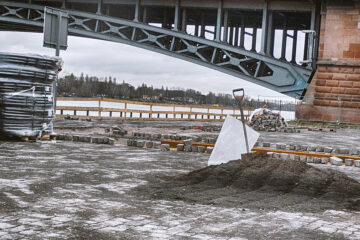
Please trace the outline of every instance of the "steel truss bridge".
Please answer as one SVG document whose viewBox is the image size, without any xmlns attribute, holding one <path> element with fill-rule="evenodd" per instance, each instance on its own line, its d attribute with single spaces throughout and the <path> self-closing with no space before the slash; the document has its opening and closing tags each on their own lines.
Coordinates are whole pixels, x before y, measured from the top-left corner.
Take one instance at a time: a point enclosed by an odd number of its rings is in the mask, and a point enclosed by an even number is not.
<svg viewBox="0 0 360 240">
<path fill-rule="evenodd" d="M 69 35 L 122 43 L 160 53 L 188 61 L 226 73 L 276 91 L 297 99 L 302 99 L 311 80 L 315 67 L 315 61 L 317 57 L 318 41 L 317 35 L 320 24 L 320 5 L 316 1 L 304 0 L 241 0 L 237 1 L 231 0 L 87 0 L 55 0 L 43 1 L 30 0 L 26 1 L 0 1 L 0 31 L 16 31 L 43 32 L 44 7 L 49 6 L 66 10 L 69 15 Z"/>
</svg>

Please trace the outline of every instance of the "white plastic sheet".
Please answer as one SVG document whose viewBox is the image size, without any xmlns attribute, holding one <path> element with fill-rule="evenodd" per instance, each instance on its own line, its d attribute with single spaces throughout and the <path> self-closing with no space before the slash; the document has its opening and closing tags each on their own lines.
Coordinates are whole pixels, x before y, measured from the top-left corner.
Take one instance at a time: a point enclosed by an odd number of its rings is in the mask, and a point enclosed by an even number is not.
<svg viewBox="0 0 360 240">
<path fill-rule="evenodd" d="M 241 155 L 247 153 L 245 138 L 243 127 L 243 123 L 230 115 L 226 117 L 213 151 L 208 162 L 208 165 L 219 165 L 233 160 L 237 160 L 241 159 Z M 249 146 L 250 150 L 252 149 L 260 135 L 259 133 L 254 130 L 250 127 L 246 125 Z"/>
</svg>

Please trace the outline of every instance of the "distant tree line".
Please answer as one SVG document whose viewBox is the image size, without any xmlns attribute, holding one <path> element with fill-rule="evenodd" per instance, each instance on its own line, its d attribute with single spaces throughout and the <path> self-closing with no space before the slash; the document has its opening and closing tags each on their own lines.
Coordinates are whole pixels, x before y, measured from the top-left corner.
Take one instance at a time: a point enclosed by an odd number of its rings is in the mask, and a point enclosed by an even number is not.
<svg viewBox="0 0 360 240">
<path fill-rule="evenodd" d="M 104 97 L 108 98 L 129 100 L 159 102 L 186 104 L 196 104 L 209 105 L 230 106 L 232 107 L 237 106 L 232 95 L 230 94 L 217 94 L 210 92 L 205 95 L 198 91 L 192 89 L 170 88 L 166 87 L 156 88 L 143 84 L 137 87 L 132 86 L 124 81 L 117 83 L 117 79 L 110 76 L 103 79 L 93 76 L 84 75 L 76 76 L 74 74 L 70 74 L 63 77 L 59 78 L 58 87 L 58 95 L 65 97 Z M 270 100 L 259 100 L 246 97 L 243 101 L 244 107 L 253 108 L 259 108 L 266 104 L 268 108 L 276 110 L 291 111 L 295 110 L 295 103 Z"/>
</svg>

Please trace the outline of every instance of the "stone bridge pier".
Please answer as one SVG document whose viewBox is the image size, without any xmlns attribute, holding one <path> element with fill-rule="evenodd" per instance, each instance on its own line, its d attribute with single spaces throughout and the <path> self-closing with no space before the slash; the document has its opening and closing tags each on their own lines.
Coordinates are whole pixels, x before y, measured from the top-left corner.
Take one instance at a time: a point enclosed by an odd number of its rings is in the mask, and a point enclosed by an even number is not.
<svg viewBox="0 0 360 240">
<path fill-rule="evenodd" d="M 316 71 L 310 85 L 302 102 L 296 109 L 296 116 L 298 120 L 321 121 L 356 123 L 360 123 L 360 3 L 344 2 L 334 4 L 329 2 L 325 5 L 323 4 L 321 12 L 321 25 L 320 29 L 318 58 Z"/>
</svg>

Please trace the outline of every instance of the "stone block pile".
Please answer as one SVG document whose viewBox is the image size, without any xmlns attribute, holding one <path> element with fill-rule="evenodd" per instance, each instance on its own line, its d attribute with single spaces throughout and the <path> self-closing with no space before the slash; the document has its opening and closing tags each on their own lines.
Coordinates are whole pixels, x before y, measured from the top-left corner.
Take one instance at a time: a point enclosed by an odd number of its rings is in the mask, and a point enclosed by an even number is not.
<svg viewBox="0 0 360 240">
<path fill-rule="evenodd" d="M 190 140 L 193 142 L 200 142 L 210 144 L 215 144 L 218 137 L 219 136 L 208 137 L 192 135 L 192 136 L 185 135 L 169 134 L 153 134 L 138 132 L 134 132 L 132 138 L 137 139 L 143 139 L 155 141 L 167 140 L 180 141 L 185 141 Z"/>
<path fill-rule="evenodd" d="M 55 136 L 57 140 L 67 141 L 80 142 L 88 143 L 103 144 L 115 145 L 115 140 L 114 138 L 99 136 L 93 136 L 79 135 L 63 134 L 59 134 Z"/>
<path fill-rule="evenodd" d="M 299 160 L 308 163 L 321 164 L 325 164 L 329 163 L 336 166 L 342 166 L 343 164 L 346 166 L 351 166 L 360 167 L 360 160 L 353 159 L 349 157 L 360 157 L 360 149 L 338 148 L 334 148 L 322 146 L 293 144 L 286 144 L 280 143 L 272 144 L 268 142 L 259 143 L 259 146 L 265 148 L 274 148 L 278 150 L 286 150 L 302 152 L 311 153 L 329 154 L 336 155 L 348 156 L 349 158 L 344 159 L 337 157 L 326 157 L 320 158 L 312 156 L 304 155 L 300 155 L 281 153 L 275 153 L 271 152 L 267 153 L 275 158 L 287 160 Z"/>
<path fill-rule="evenodd" d="M 253 129 L 257 131 L 278 132 L 285 132 L 294 133 L 298 131 L 300 131 L 293 127 L 289 127 L 286 122 L 284 118 L 279 114 L 278 114 L 264 108 L 263 113 L 259 114 L 254 114 L 250 120 L 249 124 Z"/>
</svg>

